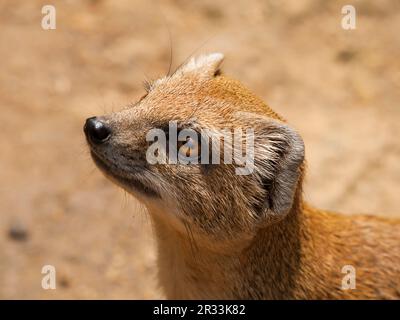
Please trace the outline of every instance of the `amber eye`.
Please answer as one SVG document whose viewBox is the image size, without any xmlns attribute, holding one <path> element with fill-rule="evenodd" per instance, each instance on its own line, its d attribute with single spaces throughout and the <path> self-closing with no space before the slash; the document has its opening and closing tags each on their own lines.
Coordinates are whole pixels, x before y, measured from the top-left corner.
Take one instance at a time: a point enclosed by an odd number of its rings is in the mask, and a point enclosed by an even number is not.
<svg viewBox="0 0 400 320">
<path fill-rule="evenodd" d="M 194 158 L 198 158 L 201 152 L 200 150 L 200 146 L 197 140 L 187 136 L 186 141 L 178 141 L 178 145 L 179 155 L 183 157 Z"/>
</svg>

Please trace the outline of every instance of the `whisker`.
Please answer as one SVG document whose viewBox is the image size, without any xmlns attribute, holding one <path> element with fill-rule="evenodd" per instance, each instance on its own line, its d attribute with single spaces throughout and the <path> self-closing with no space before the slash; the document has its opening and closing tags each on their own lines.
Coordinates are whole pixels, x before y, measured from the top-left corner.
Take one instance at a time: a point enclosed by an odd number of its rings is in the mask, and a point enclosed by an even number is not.
<svg viewBox="0 0 400 320">
<path fill-rule="evenodd" d="M 208 38 L 197 47 L 193 50 L 187 58 L 183 60 L 183 62 L 178 65 L 175 69 L 175 70 L 172 74 L 172 75 L 176 73 L 177 71 L 178 70 L 184 65 L 202 48 L 212 39 L 217 35 L 215 34 L 214 34 Z"/>
<path fill-rule="evenodd" d="M 185 221 L 183 222 L 184 224 L 187 235 L 187 239 L 188 238 L 191 250 L 192 255 L 195 260 L 197 259 L 195 253 L 196 253 L 195 248 L 198 248 L 196 247 L 195 246 L 194 240 L 193 238 L 193 234 L 191 232 L 191 230 L 189 224 Z M 191 233 L 192 235 L 191 237 Z"/>
</svg>

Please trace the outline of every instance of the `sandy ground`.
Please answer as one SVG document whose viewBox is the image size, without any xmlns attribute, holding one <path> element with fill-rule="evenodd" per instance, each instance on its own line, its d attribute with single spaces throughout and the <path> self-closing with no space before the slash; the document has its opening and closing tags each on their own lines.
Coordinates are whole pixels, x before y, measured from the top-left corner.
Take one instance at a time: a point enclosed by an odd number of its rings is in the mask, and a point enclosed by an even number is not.
<svg viewBox="0 0 400 320">
<path fill-rule="evenodd" d="M 290 1 L 114 1 L 51 1 L 57 9 L 57 29 L 45 31 L 41 27 L 41 7 L 49 1 L 0 1 L 0 106 L 1 110 L 0 161 L 0 298 L 163 298 L 156 285 L 155 255 L 150 222 L 137 202 L 109 182 L 96 170 L 89 157 L 82 132 L 83 121 L 88 117 L 116 110 L 143 95 L 142 81 L 146 78 L 156 78 L 168 72 L 171 33 L 174 67 L 194 52 L 220 51 L 225 53 L 224 72 L 239 79 L 256 92 L 300 131 L 305 140 L 308 171 L 305 192 L 307 200 L 318 206 L 347 213 L 362 212 L 400 217 L 399 195 L 400 187 L 400 37 L 400 3 L 394 0 L 366 1 L 326 1 L 322 0 Z M 344 4 L 353 4 L 357 11 L 357 30 L 341 29 L 341 9 Z M 57 272 L 57 290 L 43 290 L 41 268 L 45 264 L 55 265 Z"/>
</svg>

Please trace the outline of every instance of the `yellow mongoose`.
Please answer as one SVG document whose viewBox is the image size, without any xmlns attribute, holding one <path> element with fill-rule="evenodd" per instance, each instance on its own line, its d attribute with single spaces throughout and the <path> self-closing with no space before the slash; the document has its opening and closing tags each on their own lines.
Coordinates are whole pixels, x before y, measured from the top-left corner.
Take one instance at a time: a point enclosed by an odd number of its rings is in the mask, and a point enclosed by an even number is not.
<svg viewBox="0 0 400 320">
<path fill-rule="evenodd" d="M 304 148 L 302 138 L 276 113 L 238 82 L 222 75 L 219 68 L 223 58 L 223 54 L 216 53 L 193 58 L 172 74 L 150 84 L 146 94 L 140 101 L 119 112 L 87 119 L 84 129 L 93 160 L 106 176 L 138 198 L 147 208 L 155 228 L 158 250 L 159 281 L 168 298 L 183 299 L 386 299 L 400 298 L 400 221 L 361 215 L 347 216 L 315 209 L 302 201 L 302 180 L 304 173 Z M 171 122 L 177 124 L 177 129 L 190 128 L 198 132 L 205 128 L 210 135 L 221 130 L 252 129 L 254 142 L 254 170 L 249 174 L 238 174 L 233 163 L 150 163 L 147 157 L 149 146 L 148 132 L 156 128 L 166 133 L 166 145 L 173 143 L 169 127 Z M 179 153 L 198 155 L 207 145 L 186 137 L 191 146 L 183 145 L 178 141 Z M 168 154 L 160 149 L 153 154 Z M 342 270 L 354 271 L 347 275 Z M 346 276 L 353 276 L 347 283 Z"/>
</svg>

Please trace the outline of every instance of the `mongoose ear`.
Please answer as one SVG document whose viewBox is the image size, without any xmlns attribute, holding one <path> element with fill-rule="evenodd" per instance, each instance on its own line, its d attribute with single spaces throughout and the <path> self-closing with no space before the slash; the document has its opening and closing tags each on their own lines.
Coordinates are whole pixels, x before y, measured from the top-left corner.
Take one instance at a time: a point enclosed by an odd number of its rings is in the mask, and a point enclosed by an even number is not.
<svg viewBox="0 0 400 320">
<path fill-rule="evenodd" d="M 262 208 L 263 214 L 270 218 L 274 216 L 278 218 L 286 215 L 292 207 L 301 172 L 301 166 L 304 160 L 304 143 L 300 135 L 293 129 L 285 124 L 276 122 L 270 122 L 265 125 L 260 141 L 255 143 L 255 162 L 262 185 L 266 193 Z"/>
<path fill-rule="evenodd" d="M 302 165 L 304 161 L 304 143 L 302 138 L 295 130 L 284 123 L 268 118 L 257 115 L 253 116 L 248 126 L 254 128 L 254 172 L 264 191 L 264 197 L 257 206 L 257 214 L 269 218 L 278 218 L 283 217 L 292 208 L 294 199 L 302 169 Z M 241 113 L 242 119 L 249 116 L 249 113 Z"/>
<path fill-rule="evenodd" d="M 212 77 L 220 73 L 219 68 L 225 56 L 221 53 L 209 53 L 211 54 L 201 55 L 196 57 L 192 57 L 188 62 L 180 67 L 176 72 L 178 74 L 183 74 L 187 73 L 194 72 L 204 77 Z"/>
</svg>

